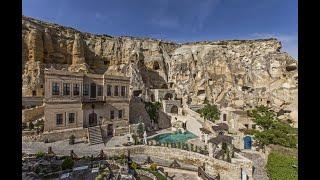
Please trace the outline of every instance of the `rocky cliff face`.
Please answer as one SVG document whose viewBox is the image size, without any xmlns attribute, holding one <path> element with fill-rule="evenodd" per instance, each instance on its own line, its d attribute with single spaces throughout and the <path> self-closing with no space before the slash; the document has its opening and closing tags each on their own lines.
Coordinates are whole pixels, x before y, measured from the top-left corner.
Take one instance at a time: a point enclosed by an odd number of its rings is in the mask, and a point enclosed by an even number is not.
<svg viewBox="0 0 320 180">
<path fill-rule="evenodd" d="M 298 73 L 297 69 L 298 63 L 286 53 L 280 51 L 281 43 L 275 39 L 251 40 L 236 40 L 212 42 L 201 42 L 180 44 L 151 39 L 145 39 L 129 37 L 113 37 L 106 35 L 97 35 L 81 32 L 74 29 L 39 21 L 31 18 L 22 17 L 22 36 L 23 96 L 43 96 L 43 69 L 52 66 L 58 69 L 66 68 L 70 71 L 81 71 L 93 73 L 123 74 L 131 78 L 131 90 L 142 90 L 143 94 L 148 95 L 148 88 L 173 88 L 182 99 L 191 104 L 202 103 L 206 100 L 225 106 L 229 106 L 239 109 L 245 109 L 260 104 L 271 105 L 284 119 L 288 118 L 297 120 L 297 83 Z"/>
</svg>

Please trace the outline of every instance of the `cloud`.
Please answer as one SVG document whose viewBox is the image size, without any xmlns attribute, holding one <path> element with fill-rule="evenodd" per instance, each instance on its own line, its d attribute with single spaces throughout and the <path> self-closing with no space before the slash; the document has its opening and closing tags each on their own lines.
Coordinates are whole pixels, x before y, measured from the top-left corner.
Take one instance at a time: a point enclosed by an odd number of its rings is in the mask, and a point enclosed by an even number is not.
<svg viewBox="0 0 320 180">
<path fill-rule="evenodd" d="M 272 38 L 270 37 L 277 38 L 280 42 L 281 40 L 282 46 L 282 51 L 286 52 L 292 56 L 293 58 L 298 59 L 298 37 L 297 35 L 281 34 L 263 33 L 254 33 L 249 36 L 252 38 Z"/>
<path fill-rule="evenodd" d="M 218 4 L 219 4 L 220 0 L 203 0 L 199 1 L 193 0 L 186 0 L 182 1 L 161 1 L 156 5 L 157 7 L 155 11 L 150 14 L 151 18 L 151 23 L 159 27 L 166 28 L 173 28 L 190 29 L 194 31 L 201 30 L 205 21 L 206 21 L 207 17 L 211 15 Z"/>
<path fill-rule="evenodd" d="M 165 28 L 177 28 L 181 25 L 180 24 L 177 18 L 163 17 L 158 16 L 151 19 L 152 23 L 157 25 L 158 26 Z"/>
<path fill-rule="evenodd" d="M 94 19 L 101 20 L 110 24 L 112 24 L 112 22 L 111 18 L 110 18 L 107 16 L 99 12 L 96 12 L 94 16 L 96 18 Z"/>
</svg>

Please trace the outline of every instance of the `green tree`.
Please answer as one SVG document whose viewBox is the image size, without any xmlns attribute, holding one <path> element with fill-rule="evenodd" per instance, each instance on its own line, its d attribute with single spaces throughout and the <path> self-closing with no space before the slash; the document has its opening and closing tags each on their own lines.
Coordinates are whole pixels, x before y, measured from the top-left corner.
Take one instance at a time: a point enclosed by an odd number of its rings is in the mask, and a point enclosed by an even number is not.
<svg viewBox="0 0 320 180">
<path fill-rule="evenodd" d="M 31 121 L 29 124 L 29 128 L 30 130 L 34 129 L 34 125 Z"/>
<path fill-rule="evenodd" d="M 45 155 L 46 154 L 42 151 L 38 151 L 36 154 L 36 158 L 43 158 Z"/>
<path fill-rule="evenodd" d="M 139 122 L 137 129 L 137 134 L 138 132 L 139 137 L 142 137 L 144 132 L 144 124 L 143 126 L 142 122 Z"/>
<path fill-rule="evenodd" d="M 145 102 L 145 108 L 150 118 L 150 120 L 156 123 L 158 123 L 158 116 L 159 118 L 158 110 L 160 109 L 161 105 L 161 103 L 159 102 L 151 103 L 153 102 Z"/>
<path fill-rule="evenodd" d="M 73 168 L 74 164 L 74 162 L 71 157 L 70 158 L 69 156 L 65 158 L 61 165 L 62 170 L 71 169 Z"/>
<path fill-rule="evenodd" d="M 202 118 L 209 120 L 213 122 L 216 120 L 219 120 L 220 116 L 220 112 L 217 106 L 218 105 L 214 105 L 208 104 L 203 108 L 196 111 L 202 116 L 200 117 L 204 117 Z"/>
<path fill-rule="evenodd" d="M 276 116 L 275 112 L 273 112 L 270 108 L 263 106 L 259 106 L 254 109 L 249 111 L 248 110 L 248 115 L 251 116 L 253 121 L 263 129 L 260 133 L 260 131 L 250 130 L 252 131 L 247 131 L 246 134 L 250 134 L 255 136 L 254 137 L 257 143 L 260 147 L 264 147 L 265 145 L 272 144 L 276 144 L 281 145 L 287 147 L 295 147 L 298 142 L 297 135 L 297 129 L 293 128 L 288 124 L 284 122 L 281 122 Z"/>
</svg>

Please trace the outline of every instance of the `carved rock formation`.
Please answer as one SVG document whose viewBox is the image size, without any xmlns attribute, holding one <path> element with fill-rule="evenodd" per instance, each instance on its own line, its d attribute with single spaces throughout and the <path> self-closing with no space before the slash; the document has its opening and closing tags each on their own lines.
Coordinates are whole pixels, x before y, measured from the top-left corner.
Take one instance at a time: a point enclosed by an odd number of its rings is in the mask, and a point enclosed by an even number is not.
<svg viewBox="0 0 320 180">
<path fill-rule="evenodd" d="M 36 90 L 43 85 L 43 69 L 52 66 L 58 69 L 65 68 L 71 71 L 82 71 L 94 73 L 116 75 L 125 75 L 131 78 L 130 93 L 136 90 L 141 90 L 143 96 L 148 96 L 149 89 L 156 88 L 174 88 L 179 98 L 183 98 L 184 103 L 201 104 L 206 100 L 224 106 L 228 106 L 245 110 L 260 104 L 269 105 L 277 112 L 284 111 L 282 116 L 283 120 L 290 119 L 297 121 L 297 96 L 298 62 L 286 53 L 281 51 L 281 43 L 275 39 L 241 40 L 234 40 L 211 42 L 197 42 L 180 44 L 145 38 L 123 37 L 113 37 L 106 35 L 97 35 L 81 32 L 74 29 L 40 21 L 30 18 L 22 17 L 22 40 L 23 96 L 31 96 L 30 92 Z"/>
</svg>

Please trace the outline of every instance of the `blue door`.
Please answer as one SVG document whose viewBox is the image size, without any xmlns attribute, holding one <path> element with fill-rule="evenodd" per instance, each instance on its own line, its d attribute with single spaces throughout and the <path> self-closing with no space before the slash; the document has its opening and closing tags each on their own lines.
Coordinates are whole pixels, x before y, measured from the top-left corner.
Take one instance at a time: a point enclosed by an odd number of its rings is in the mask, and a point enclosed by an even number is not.
<svg viewBox="0 0 320 180">
<path fill-rule="evenodd" d="M 251 149 L 252 145 L 252 138 L 249 136 L 245 136 L 244 139 L 244 149 Z"/>
</svg>

